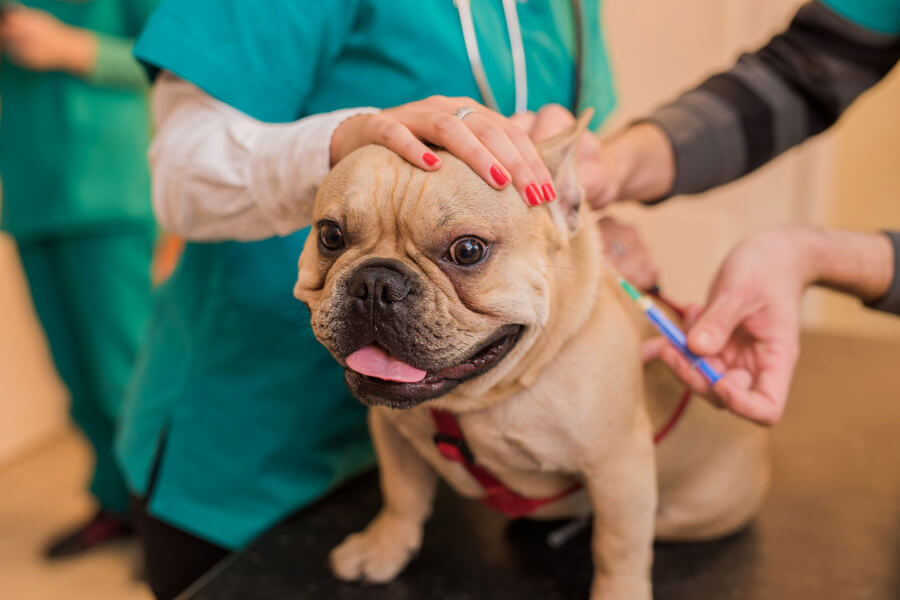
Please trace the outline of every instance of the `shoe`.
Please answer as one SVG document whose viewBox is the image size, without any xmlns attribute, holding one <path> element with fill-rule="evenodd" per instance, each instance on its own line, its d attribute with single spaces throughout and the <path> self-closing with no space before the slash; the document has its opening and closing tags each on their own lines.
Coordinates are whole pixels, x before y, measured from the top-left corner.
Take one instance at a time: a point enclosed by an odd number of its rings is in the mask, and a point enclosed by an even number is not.
<svg viewBox="0 0 900 600">
<path fill-rule="evenodd" d="M 44 557 L 53 560 L 76 556 L 107 544 L 113 541 L 129 538 L 134 535 L 134 529 L 129 521 L 105 511 L 101 510 L 85 524 L 49 544 L 44 551 Z"/>
</svg>

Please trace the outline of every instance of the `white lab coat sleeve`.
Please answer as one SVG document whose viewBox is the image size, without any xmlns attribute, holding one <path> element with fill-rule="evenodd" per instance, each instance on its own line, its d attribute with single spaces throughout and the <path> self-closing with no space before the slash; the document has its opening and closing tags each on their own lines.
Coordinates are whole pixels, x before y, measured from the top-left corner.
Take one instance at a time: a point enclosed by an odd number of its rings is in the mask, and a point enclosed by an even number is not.
<svg viewBox="0 0 900 600">
<path fill-rule="evenodd" d="M 154 212 L 162 228 L 190 240 L 255 240 L 288 235 L 310 224 L 316 190 L 330 170 L 330 143 L 333 132 L 343 121 L 358 114 L 377 112 L 376 108 L 354 108 L 310 116 L 294 122 L 281 124 L 263 123 L 213 98 L 195 86 L 168 73 L 162 73 L 153 91 L 153 114 L 157 129 L 149 154 L 152 175 Z"/>
</svg>

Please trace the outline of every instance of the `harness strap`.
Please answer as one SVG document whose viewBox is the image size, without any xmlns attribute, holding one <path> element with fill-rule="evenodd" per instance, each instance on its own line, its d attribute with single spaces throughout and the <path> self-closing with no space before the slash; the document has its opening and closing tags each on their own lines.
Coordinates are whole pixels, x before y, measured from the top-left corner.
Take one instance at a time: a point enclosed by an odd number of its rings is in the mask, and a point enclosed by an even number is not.
<svg viewBox="0 0 900 600">
<path fill-rule="evenodd" d="M 489 471 L 477 463 L 474 455 L 466 442 L 461 428 L 455 415 L 448 411 L 431 409 L 430 412 L 437 431 L 434 436 L 436 448 L 444 459 L 461 464 L 466 470 L 482 487 L 485 493 L 481 500 L 486 505 L 505 514 L 511 518 L 518 518 L 528 516 L 543 506 L 560 500 L 582 489 L 583 484 L 577 483 L 557 494 L 542 498 L 526 498 L 509 488 Z M 684 413 L 692 396 L 691 392 L 688 388 L 682 396 L 677 407 L 670 418 L 654 436 L 654 443 L 659 444 L 673 429 Z M 660 296 L 658 288 L 649 292 L 683 318 L 684 311 Z"/>
<path fill-rule="evenodd" d="M 523 517 L 531 514 L 543 506 L 559 500 L 581 489 L 582 484 L 578 483 L 557 494 L 542 498 L 526 498 L 507 487 L 496 477 L 486 469 L 477 463 L 463 436 L 456 417 L 450 412 L 432 409 L 431 414 L 437 428 L 434 438 L 437 449 L 445 459 L 462 464 L 470 475 L 481 485 L 485 493 L 481 500 L 486 505 L 513 518 Z"/>
<path fill-rule="evenodd" d="M 658 430 L 654 436 L 654 443 L 657 445 L 663 441 L 674 428 L 683 415 L 689 404 L 692 396 L 691 389 L 686 389 L 683 394 L 675 410 L 669 420 Z"/>
</svg>

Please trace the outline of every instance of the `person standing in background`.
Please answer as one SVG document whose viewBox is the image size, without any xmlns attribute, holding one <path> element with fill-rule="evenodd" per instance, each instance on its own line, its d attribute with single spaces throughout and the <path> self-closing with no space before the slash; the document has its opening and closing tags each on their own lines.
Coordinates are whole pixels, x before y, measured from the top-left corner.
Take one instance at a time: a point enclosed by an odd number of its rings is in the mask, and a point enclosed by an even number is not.
<svg viewBox="0 0 900 600">
<path fill-rule="evenodd" d="M 132 56 L 133 41 L 153 7 L 154 0 L 28 0 L 0 5 L 0 102 L 0 175 L 3 195 L 0 228 L 14 237 L 40 321 L 47 335 L 56 367 L 71 394 L 70 415 L 89 440 L 96 457 L 90 488 L 99 509 L 89 521 L 51 543 L 45 553 L 50 558 L 70 556 L 131 534 L 128 493 L 113 455 L 112 446 L 124 390 L 150 308 L 150 268 L 155 229 L 149 198 L 150 180 L 145 156 L 150 134 L 146 76 Z"/>
</svg>

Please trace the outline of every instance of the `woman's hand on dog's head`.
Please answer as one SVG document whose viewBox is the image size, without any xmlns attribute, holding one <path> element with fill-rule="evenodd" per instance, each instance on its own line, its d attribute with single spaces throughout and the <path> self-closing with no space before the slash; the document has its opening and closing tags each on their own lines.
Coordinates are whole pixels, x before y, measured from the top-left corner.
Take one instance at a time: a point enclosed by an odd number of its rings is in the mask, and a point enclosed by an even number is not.
<svg viewBox="0 0 900 600">
<path fill-rule="evenodd" d="M 431 97 L 374 113 L 357 115 L 341 123 L 333 133 L 331 143 L 331 161 L 333 165 L 358 148 L 370 144 L 382 145 L 397 153 L 412 164 L 428 172 L 441 168 L 440 159 L 427 144 L 444 148 L 466 163 L 490 185 L 499 190 L 512 184 L 528 205 L 535 206 L 555 200 L 556 191 L 549 171 L 543 162 L 532 140 L 525 131 L 511 120 L 468 98 Z M 474 109 L 460 119 L 455 112 L 466 107 Z"/>
</svg>

